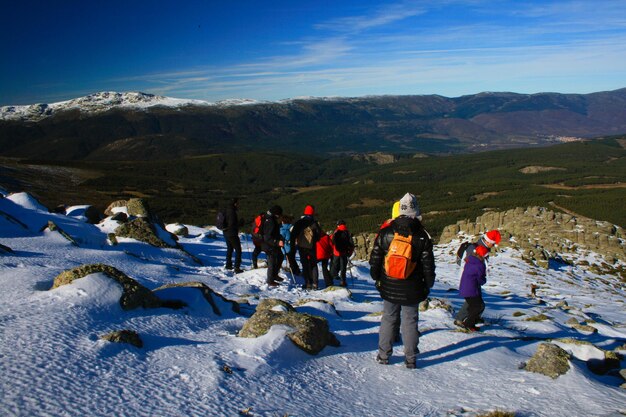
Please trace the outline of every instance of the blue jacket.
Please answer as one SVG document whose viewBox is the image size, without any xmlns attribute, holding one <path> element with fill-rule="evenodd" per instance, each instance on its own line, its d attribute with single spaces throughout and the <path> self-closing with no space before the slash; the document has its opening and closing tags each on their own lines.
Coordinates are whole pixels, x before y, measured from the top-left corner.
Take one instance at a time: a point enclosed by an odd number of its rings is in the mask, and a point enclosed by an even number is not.
<svg viewBox="0 0 626 417">
<path fill-rule="evenodd" d="M 476 297 L 481 295 L 481 286 L 486 283 L 486 269 L 485 262 L 474 255 L 467 255 L 465 265 L 462 274 L 459 289 L 460 295 L 465 298 L 470 297 Z"/>
<path fill-rule="evenodd" d="M 291 224 L 282 224 L 280 228 L 280 233 L 283 237 L 284 239 L 284 249 L 286 253 L 289 253 L 291 248 L 290 243 L 290 238 L 291 234 L 290 230 L 292 226 Z"/>
</svg>

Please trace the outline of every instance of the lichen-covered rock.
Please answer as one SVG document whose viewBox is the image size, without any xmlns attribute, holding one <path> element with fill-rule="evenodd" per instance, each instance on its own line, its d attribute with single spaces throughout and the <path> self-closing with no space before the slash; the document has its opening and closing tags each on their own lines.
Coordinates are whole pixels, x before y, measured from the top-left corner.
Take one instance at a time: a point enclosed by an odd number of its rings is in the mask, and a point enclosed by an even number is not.
<svg viewBox="0 0 626 417">
<path fill-rule="evenodd" d="M 500 246 L 513 246 L 522 251 L 524 259 L 535 265 L 547 267 L 550 261 L 556 260 L 560 262 L 564 261 L 560 254 L 574 253 L 581 248 L 591 250 L 603 255 L 605 259 L 626 261 L 626 242 L 623 238 L 624 232 L 621 227 L 602 221 L 557 212 L 541 207 L 518 208 L 502 212 L 488 212 L 476 218 L 473 222 L 468 219 L 459 221 L 455 224 L 444 227 L 438 243 L 447 243 L 462 236 L 465 240 L 471 235 L 476 239 L 487 230 L 499 229 L 503 236 Z M 599 272 L 618 275 L 626 278 L 626 273 L 617 268 L 614 261 L 601 267 Z"/>
<path fill-rule="evenodd" d="M 197 282 L 193 282 L 173 283 L 162 286 L 154 290 L 154 294 L 172 288 L 190 288 L 197 289 L 207 301 L 216 315 L 223 315 L 219 305 L 218 300 L 223 304 L 227 305 L 234 313 L 240 314 L 240 308 L 239 303 L 229 300 L 213 290 L 205 284 L 201 282 Z M 168 302 L 164 298 L 163 296 L 163 302 Z"/>
<path fill-rule="evenodd" d="M 326 345 L 339 346 L 339 342 L 335 336 L 329 330 L 328 322 L 324 319 L 319 317 L 304 313 L 297 313 L 291 305 L 281 300 L 273 299 L 267 299 L 260 302 L 255 313 L 244 325 L 239 334 L 240 337 L 258 337 L 266 334 L 273 325 L 286 325 L 294 329 L 292 332 L 287 335 L 292 342 L 298 347 L 309 354 L 318 354 Z"/>
<path fill-rule="evenodd" d="M 589 333 L 594 334 L 592 333 L 597 333 L 598 330 L 594 327 L 587 324 L 577 323 L 570 326 L 573 328 L 581 332 L 585 333 Z"/>
<path fill-rule="evenodd" d="M 123 310 L 131 310 L 139 307 L 150 308 L 156 308 L 162 306 L 161 300 L 149 290 L 119 270 L 111 266 L 103 264 L 87 264 L 63 272 L 54 278 L 54 283 L 51 289 L 57 288 L 63 285 L 69 284 L 75 280 L 79 279 L 91 274 L 99 273 L 103 273 L 111 278 L 121 285 L 123 292 L 119 302 Z"/>
<path fill-rule="evenodd" d="M 548 376 L 553 379 L 565 374 L 570 368 L 569 362 L 570 356 L 565 350 L 555 344 L 547 343 L 541 343 L 532 358 L 526 363 L 525 368 L 528 371 L 542 374 Z"/>
<path fill-rule="evenodd" d="M 131 238 L 148 243 L 149 244 L 156 247 L 171 247 L 157 236 L 154 226 L 148 221 L 146 219 L 139 217 L 121 225 L 115 230 L 115 234 L 120 237 L 124 237 Z"/>
<path fill-rule="evenodd" d="M 150 210 L 147 201 L 143 199 L 139 198 L 132 198 L 128 200 L 126 205 L 128 214 L 129 216 L 144 217 L 148 218 L 151 217 Z"/>
<path fill-rule="evenodd" d="M 139 348 L 143 348 L 143 342 L 138 333 L 132 330 L 121 330 L 119 331 L 114 331 L 104 335 L 100 336 L 100 339 L 106 340 L 110 342 L 117 343 L 127 343 L 135 346 Z"/>
</svg>

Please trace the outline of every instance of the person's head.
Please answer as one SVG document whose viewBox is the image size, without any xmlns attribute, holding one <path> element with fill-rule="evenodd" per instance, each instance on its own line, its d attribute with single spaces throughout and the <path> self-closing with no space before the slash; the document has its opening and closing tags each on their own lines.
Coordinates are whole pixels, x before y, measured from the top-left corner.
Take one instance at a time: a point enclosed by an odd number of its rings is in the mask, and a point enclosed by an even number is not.
<svg viewBox="0 0 626 417">
<path fill-rule="evenodd" d="M 271 207 L 269 211 L 272 215 L 277 217 L 281 216 L 283 212 L 282 207 L 278 205 L 275 205 Z"/>
<path fill-rule="evenodd" d="M 485 258 L 489 252 L 489 249 L 484 246 L 478 245 L 475 249 L 475 253 L 481 258 Z"/>
<path fill-rule="evenodd" d="M 281 216 L 281 222 L 284 224 L 289 224 L 293 223 L 293 216 L 285 214 Z"/>
<path fill-rule="evenodd" d="M 421 213 L 419 205 L 416 196 L 410 193 L 406 193 L 400 200 L 399 209 L 399 215 L 415 218 L 421 220 Z"/>
<path fill-rule="evenodd" d="M 336 224 L 337 226 L 346 225 L 346 222 L 345 221 L 340 219 L 341 220 L 338 220 Z"/>
<path fill-rule="evenodd" d="M 486 247 L 489 248 L 499 244 L 501 240 L 501 235 L 499 231 L 494 229 L 494 230 L 487 231 L 481 238 Z"/>
<path fill-rule="evenodd" d="M 304 210 L 304 215 L 312 216 L 316 213 L 315 212 L 314 206 L 310 205 L 307 205 Z"/>
</svg>

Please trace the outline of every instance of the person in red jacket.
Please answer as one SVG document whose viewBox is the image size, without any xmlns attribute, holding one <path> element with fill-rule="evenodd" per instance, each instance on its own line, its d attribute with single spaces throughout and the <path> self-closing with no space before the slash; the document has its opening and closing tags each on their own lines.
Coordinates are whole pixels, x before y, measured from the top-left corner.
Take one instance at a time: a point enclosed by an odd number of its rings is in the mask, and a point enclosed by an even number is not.
<svg viewBox="0 0 626 417">
<path fill-rule="evenodd" d="M 329 287 L 333 285 L 333 280 L 330 273 L 329 268 L 329 261 L 332 257 L 334 248 L 333 247 L 331 236 L 324 232 L 316 244 L 316 251 L 317 259 L 321 264 L 325 287 Z"/>
<path fill-rule="evenodd" d="M 341 286 L 345 287 L 347 286 L 346 277 L 346 272 L 348 261 L 348 257 L 352 254 L 354 247 L 352 236 L 348 230 L 345 221 L 339 220 L 336 228 L 332 236 L 332 242 L 334 248 L 330 274 L 336 279 L 341 279 Z"/>
</svg>

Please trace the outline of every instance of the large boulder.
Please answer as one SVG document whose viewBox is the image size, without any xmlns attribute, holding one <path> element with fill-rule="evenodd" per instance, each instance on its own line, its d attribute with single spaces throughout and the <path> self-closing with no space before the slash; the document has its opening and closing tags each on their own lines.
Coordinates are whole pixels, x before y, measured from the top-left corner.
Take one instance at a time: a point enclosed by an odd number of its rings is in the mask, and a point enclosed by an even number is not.
<svg viewBox="0 0 626 417">
<path fill-rule="evenodd" d="M 111 266 L 103 264 L 87 264 L 63 272 L 54 278 L 54 283 L 51 289 L 72 283 L 74 280 L 79 279 L 91 274 L 102 273 L 109 277 L 121 285 L 123 290 L 122 296 L 119 301 L 123 310 L 131 310 L 139 307 L 150 308 L 155 308 L 163 306 L 161 300 L 148 289 L 140 284 L 136 281 L 117 269 Z"/>
<path fill-rule="evenodd" d="M 266 334 L 273 325 L 286 325 L 294 329 L 292 332 L 287 335 L 292 342 L 298 347 L 309 354 L 317 354 L 328 345 L 335 346 L 339 346 L 339 342 L 335 336 L 329 330 L 328 322 L 324 319 L 319 317 L 304 313 L 299 313 L 289 304 L 281 300 L 273 299 L 267 299 L 261 301 L 257 307 L 255 314 L 245 323 L 239 334 L 240 337 L 258 337 Z"/>
<path fill-rule="evenodd" d="M 153 246 L 163 248 L 172 247 L 160 238 L 159 238 L 153 225 L 149 221 L 142 217 L 138 217 L 117 227 L 115 233 L 117 236 L 131 238 L 147 243 Z"/>
<path fill-rule="evenodd" d="M 571 356 L 563 349 L 555 344 L 547 343 L 540 343 L 536 352 L 526 364 L 524 368 L 528 371 L 542 374 L 554 379 L 555 379 L 564 374 L 570 369 L 569 360 Z"/>
</svg>

